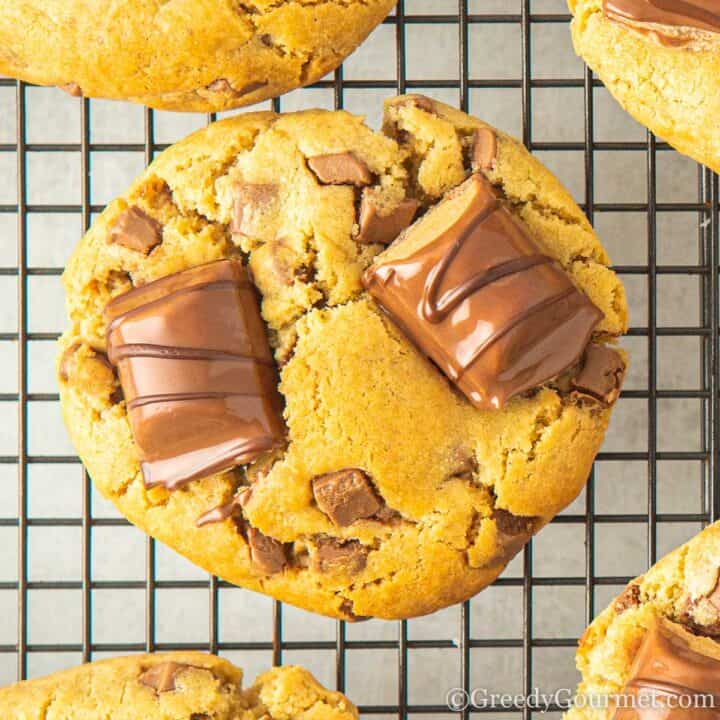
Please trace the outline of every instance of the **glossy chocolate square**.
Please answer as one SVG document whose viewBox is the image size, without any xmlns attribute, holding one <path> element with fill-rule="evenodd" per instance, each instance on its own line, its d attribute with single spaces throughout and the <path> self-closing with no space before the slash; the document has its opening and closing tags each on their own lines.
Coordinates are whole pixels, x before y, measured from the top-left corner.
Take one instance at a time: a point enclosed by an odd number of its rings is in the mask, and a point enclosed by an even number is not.
<svg viewBox="0 0 720 720">
<path fill-rule="evenodd" d="M 701 718 L 716 720 L 720 715 L 720 650 L 715 642 L 707 638 L 697 638 L 678 625 L 657 618 L 647 631 L 633 661 L 629 678 L 620 697 L 623 701 L 622 705 L 617 704 L 612 720 L 691 720 Z M 706 653 L 712 647 L 713 654 Z"/>
<path fill-rule="evenodd" d="M 245 269 L 239 262 L 227 260 L 204 265 L 160 279 L 115 298 L 106 308 L 108 357 L 118 369 L 135 440 L 140 450 L 146 485 L 163 485 L 172 489 L 190 480 L 251 462 L 261 453 L 283 444 L 282 402 L 277 389 L 278 380 L 256 294 Z"/>
<path fill-rule="evenodd" d="M 403 234 L 389 249 L 380 255 L 364 277 L 365 285 L 378 303 L 403 330 L 410 340 L 436 363 L 478 409 L 501 408 L 509 398 L 544 383 L 579 361 L 602 314 L 574 284 L 556 261 L 541 252 L 524 227 L 496 196 L 491 184 L 477 173 L 452 192 Z"/>
</svg>

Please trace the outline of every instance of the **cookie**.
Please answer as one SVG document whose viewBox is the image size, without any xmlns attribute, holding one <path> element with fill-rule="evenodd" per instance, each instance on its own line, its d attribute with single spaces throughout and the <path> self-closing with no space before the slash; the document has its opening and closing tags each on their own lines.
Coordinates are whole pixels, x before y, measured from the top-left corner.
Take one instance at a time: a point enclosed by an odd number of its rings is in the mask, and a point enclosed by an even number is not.
<svg viewBox="0 0 720 720">
<path fill-rule="evenodd" d="M 653 0 L 569 0 L 570 9 L 574 16 L 571 27 L 576 52 L 583 58 L 627 112 L 661 138 L 683 153 L 715 170 L 720 172 L 720 135 L 716 130 L 716 119 L 720 110 L 720 7 L 711 0 L 699 0 L 660 2 Z"/>
<path fill-rule="evenodd" d="M 673 719 L 712 716 L 718 711 L 694 714 L 675 704 L 676 696 L 709 693 L 717 698 L 720 676 L 720 524 L 715 523 L 658 562 L 644 575 L 633 580 L 608 608 L 597 617 L 581 638 L 577 655 L 577 665 L 583 677 L 578 689 L 579 701 L 565 716 L 566 720 L 583 720 L 611 718 L 622 720 L 662 717 Z M 625 698 L 626 706 L 597 704 L 615 696 Z M 641 704 L 659 693 L 660 708 Z"/>
<path fill-rule="evenodd" d="M 352 720 L 358 717 L 357 709 L 342 694 L 325 690 L 308 671 L 296 666 L 276 667 L 259 676 L 251 687 L 242 689 L 243 672 L 224 659 L 195 651 L 152 655 L 138 655 L 95 662 L 39 679 L 19 683 L 0 690 L 0 710 L 5 720 L 24 720 L 41 717 L 47 720 L 137 720 L 248 720 L 265 719 Z"/>
<path fill-rule="evenodd" d="M 213 112 L 253 104 L 316 81 L 339 66 L 393 8 L 394 0 L 369 0 L 361 2 L 302 2 L 251 0 L 247 2 L 216 0 L 139 0 L 116 5 L 105 0 L 95 3 L 91 13 L 85 0 L 4 0 L 0 14 L 0 74 L 42 85 L 57 85 L 71 95 L 136 101 L 158 109 Z"/>
<path fill-rule="evenodd" d="M 70 326 L 62 338 L 58 369 L 62 409 L 71 436 L 96 485 L 133 523 L 225 580 L 317 612 L 350 620 L 360 617 L 400 618 L 423 614 L 468 598 L 493 581 L 524 543 L 582 490 L 622 382 L 627 357 L 613 345 L 628 321 L 624 291 L 589 223 L 560 183 L 516 141 L 474 118 L 424 97 L 403 96 L 386 104 L 384 132 L 374 132 L 347 112 L 310 111 L 290 114 L 250 114 L 217 123 L 165 151 L 123 196 L 110 204 L 75 250 L 64 275 Z M 404 273 L 415 247 L 426 253 L 411 281 L 384 285 L 380 277 Z M 433 285 L 430 314 L 413 315 L 424 281 Z M 436 284 L 433 251 L 446 267 Z M 447 256 L 456 239 L 461 247 L 456 258 Z"/>
</svg>

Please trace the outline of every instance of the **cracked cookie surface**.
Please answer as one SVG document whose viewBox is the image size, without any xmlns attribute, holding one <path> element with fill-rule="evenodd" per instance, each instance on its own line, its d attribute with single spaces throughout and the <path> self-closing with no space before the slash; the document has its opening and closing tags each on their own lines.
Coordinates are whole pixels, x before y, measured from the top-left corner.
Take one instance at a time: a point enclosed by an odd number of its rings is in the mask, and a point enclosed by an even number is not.
<svg viewBox="0 0 720 720">
<path fill-rule="evenodd" d="M 679 151 L 716 171 L 720 171 L 720 135 L 717 131 L 717 119 L 720 109 L 720 34 L 694 31 L 689 35 L 691 41 L 678 48 L 661 44 L 653 35 L 614 21 L 604 13 L 602 0 L 569 0 L 569 7 L 574 16 L 571 26 L 575 50 L 593 70 L 615 98 L 629 114 Z"/>
<path fill-rule="evenodd" d="M 103 720 L 110 717 L 117 720 L 292 720 L 299 718 L 310 720 L 357 720 L 357 709 L 341 693 L 326 691 L 310 673 L 297 666 L 278 667 L 261 674 L 250 687 L 242 689 L 242 670 L 223 659 L 194 651 L 117 658 L 88 664 L 43 678 L 19 683 L 0 690 L 0 710 L 5 720 Z"/>
<path fill-rule="evenodd" d="M 71 436 L 97 487 L 134 523 L 210 571 L 230 581 L 320 613 L 347 619 L 368 616 L 395 618 L 424 614 L 470 597 L 494 580 L 525 541 L 580 493 L 605 432 L 614 398 L 605 403 L 577 392 L 564 376 L 510 401 L 501 411 L 476 410 L 378 308 L 363 288 L 360 277 L 386 245 L 367 242 L 362 230 L 362 207 L 371 202 L 383 217 L 424 213 L 470 174 L 476 130 L 492 131 L 477 119 L 425 98 L 406 96 L 387 103 L 384 133 L 374 132 L 347 112 L 312 111 L 283 115 L 249 114 L 211 125 L 164 152 L 122 197 L 110 204 L 75 250 L 64 276 L 71 327 L 62 338 L 58 373 L 63 411 Z M 188 483 L 177 491 L 146 487 L 118 383 L 106 360 L 104 308 L 112 297 L 169 274 L 223 257 L 246 260 L 261 296 L 263 314 L 279 369 L 288 447 L 266 454 L 250 466 Z M 594 332 L 595 340 L 611 342 L 626 329 L 625 293 L 589 223 L 558 181 L 514 139 L 497 131 L 493 161 L 484 174 L 544 252 L 555 258 L 604 315 Z M 142 223 L 144 236 L 155 242 L 155 223 L 162 225 L 162 242 L 124 245 L 113 241 L 113 230 L 130 208 L 136 208 L 154 221 Z"/>
<path fill-rule="evenodd" d="M 720 523 L 715 523 L 660 560 L 643 575 L 631 581 L 622 593 L 591 623 L 580 640 L 576 661 L 582 677 L 577 694 L 600 696 L 619 694 L 632 678 L 633 664 L 645 639 L 660 625 L 692 651 L 720 663 Z M 566 720 L 604 720 L 613 716 L 612 708 L 576 707 L 565 714 Z M 661 670 L 665 663 L 659 661 L 655 664 Z M 654 683 L 658 679 L 646 678 Z"/>
<path fill-rule="evenodd" d="M 191 111 L 217 111 L 252 104 L 319 80 L 343 61 L 389 13 L 395 0 L 140 0 L 122 3 L 105 0 L 4 0 L 0 13 L 0 73 L 38 84 L 59 86 L 71 95 L 131 100 L 160 109 Z"/>
</svg>

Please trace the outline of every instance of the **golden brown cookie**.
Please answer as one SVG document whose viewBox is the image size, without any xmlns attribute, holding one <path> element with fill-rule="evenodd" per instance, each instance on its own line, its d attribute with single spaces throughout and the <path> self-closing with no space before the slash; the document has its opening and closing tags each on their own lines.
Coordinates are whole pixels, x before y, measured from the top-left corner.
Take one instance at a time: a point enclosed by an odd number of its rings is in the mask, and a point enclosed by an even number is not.
<svg viewBox="0 0 720 720">
<path fill-rule="evenodd" d="M 525 542 L 581 491 L 603 437 L 627 361 L 612 343 L 627 327 L 624 291 L 589 223 L 557 179 L 513 139 L 475 119 L 427 98 L 404 96 L 387 103 L 383 133 L 374 132 L 347 112 L 259 113 L 226 120 L 193 135 L 163 153 L 123 196 L 110 204 L 78 246 L 64 274 L 70 326 L 61 341 L 59 376 L 63 411 L 70 434 L 97 487 L 134 523 L 221 578 L 314 611 L 347 619 L 363 616 L 398 618 L 424 614 L 465 599 L 490 584 Z M 504 271 L 526 263 L 538 295 L 519 293 L 530 306 L 550 286 L 560 288 L 555 337 L 574 342 L 570 368 L 528 389 L 508 380 L 502 409 L 489 409 L 465 393 L 394 320 L 384 314 L 364 287 L 363 273 L 426 242 L 459 200 L 475 210 L 487 207 L 493 223 L 514 228 Z M 251 400 L 256 423 L 244 438 L 228 433 L 228 409 L 215 401 L 234 395 L 224 383 L 231 376 Z M 543 349 L 527 369 L 517 367 L 531 357 L 498 336 L 499 358 L 525 379 L 557 349 Z M 281 438 L 267 391 L 265 342 L 269 342 L 277 368 L 286 436 Z M 592 343 L 583 355 L 584 334 L 563 335 L 566 308 L 591 306 Z M 257 457 L 244 466 L 203 477 L 198 468 L 224 462 L 248 438 Z M 261 298 L 263 332 L 257 334 L 243 261 Z M 548 327 L 546 308 L 537 302 L 536 323 L 520 312 L 518 326 Z M 140 230 L 131 242 L 118 242 L 131 211 Z M 147 407 L 166 413 L 177 407 L 174 420 L 153 425 Z M 502 302 L 496 326 L 509 331 L 513 313 Z M 239 323 L 253 328 L 250 353 Z M 201 367 L 188 387 L 186 368 Z M 193 453 L 198 436 L 206 439 L 202 453 Z M 416 217 L 413 227 L 385 248 Z M 515 275 L 498 280 L 514 288 Z M 223 295 L 234 282 L 238 295 Z"/>
<path fill-rule="evenodd" d="M 627 695 L 629 707 L 617 715 L 617 720 L 638 720 L 658 716 L 658 711 L 671 720 L 690 717 L 706 717 L 706 714 L 663 713 L 662 709 L 644 713 L 634 698 L 660 691 L 662 704 L 664 690 L 672 685 L 679 694 L 718 693 L 720 679 L 720 523 L 715 523 L 658 562 L 643 575 L 633 580 L 605 611 L 601 613 L 587 629 L 580 640 L 576 661 L 583 678 L 578 688 L 579 703 L 565 715 L 566 720 L 602 720 L 613 717 L 615 708 L 592 706 L 589 698 L 607 698 L 616 695 Z"/>
<path fill-rule="evenodd" d="M 583 58 L 627 112 L 661 138 L 683 153 L 716 171 L 720 171 L 720 133 L 717 129 L 717 118 L 720 111 L 720 13 L 716 3 L 705 0 L 675 1 L 659 3 L 648 0 L 569 0 L 569 7 L 574 16 L 571 27 L 576 52 Z"/>
<path fill-rule="evenodd" d="M 384 18 L 394 5 L 394 0 L 369 0 L 361 2 L 317 2 L 309 0 L 269 2 L 265 0 L 137 0 L 119 4 L 104 0 L 4 0 L 0 9 L 0 74 L 43 85 L 56 85 L 72 95 L 130 100 L 161 109 L 189 111 L 219 111 L 252 104 L 314 82 L 336 68 Z"/>
<path fill-rule="evenodd" d="M 25 720 L 39 718 L 46 720 L 138 720 L 253 720 L 260 718 L 283 720 L 356 720 L 358 713 L 352 703 L 339 693 L 325 690 L 309 672 L 297 666 L 277 667 L 259 676 L 251 687 L 243 690 L 241 670 L 219 657 L 193 652 L 178 652 L 153 655 L 139 655 L 95 662 L 39 679 L 23 682 L 0 690 L 0 710 L 5 720 Z"/>
</svg>

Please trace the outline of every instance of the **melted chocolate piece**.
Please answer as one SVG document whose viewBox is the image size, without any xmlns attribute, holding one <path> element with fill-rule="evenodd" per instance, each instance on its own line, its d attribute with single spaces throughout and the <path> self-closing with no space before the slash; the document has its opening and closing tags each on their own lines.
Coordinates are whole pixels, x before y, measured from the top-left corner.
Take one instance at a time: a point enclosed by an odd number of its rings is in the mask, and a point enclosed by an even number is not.
<svg viewBox="0 0 720 720">
<path fill-rule="evenodd" d="M 487 127 L 477 128 L 473 136 L 471 155 L 471 163 L 473 171 L 477 171 L 484 172 L 494 170 L 497 158 L 497 137 L 495 132 L 490 128 Z"/>
<path fill-rule="evenodd" d="M 138 680 L 141 684 L 151 688 L 158 694 L 176 690 L 175 680 L 179 672 L 191 666 L 184 664 L 170 661 L 155 665 L 145 671 L 139 676 Z"/>
<path fill-rule="evenodd" d="M 604 0 L 603 7 L 605 15 L 612 20 L 630 26 L 639 31 L 654 35 L 661 43 L 672 46 L 683 46 L 694 39 L 687 31 L 697 30 L 714 33 L 720 33 L 720 4 L 715 0 Z"/>
<path fill-rule="evenodd" d="M 409 230 L 364 274 L 364 286 L 414 343 L 432 359 L 478 409 L 501 408 L 510 397 L 541 385 L 578 362 L 602 313 L 574 284 L 554 259 L 542 254 L 523 226 L 497 199 L 489 182 L 477 173 L 448 196 Z M 411 248 L 405 256 L 401 253 L 404 246 Z"/>
<path fill-rule="evenodd" d="M 527 516 L 517 516 L 503 509 L 496 509 L 491 516 L 496 525 L 498 545 L 503 562 L 508 563 L 525 546 L 534 533 L 536 518 Z"/>
<path fill-rule="evenodd" d="M 420 205 L 417 200 L 406 198 L 387 212 L 379 207 L 374 196 L 365 191 L 362 197 L 359 216 L 359 228 L 358 241 L 367 244 L 390 244 L 411 224 Z"/>
<path fill-rule="evenodd" d="M 328 572 L 341 571 L 353 574 L 360 572 L 366 568 L 368 549 L 356 540 L 350 540 L 344 541 L 329 537 L 318 539 L 313 564 L 314 569 L 319 572 Z"/>
<path fill-rule="evenodd" d="M 250 549 L 250 554 L 252 562 L 264 573 L 269 575 L 281 572 L 286 565 L 287 561 L 283 544 L 273 538 L 266 536 L 259 529 L 250 526 L 247 530 L 247 539 Z"/>
<path fill-rule="evenodd" d="M 122 212 L 110 229 L 110 243 L 118 244 L 128 249 L 148 255 L 153 248 L 162 242 L 162 225 L 137 206 L 131 206 Z"/>
<path fill-rule="evenodd" d="M 147 486 L 162 485 L 172 490 L 191 480 L 254 461 L 262 452 L 282 446 L 285 432 L 282 419 L 282 402 L 277 390 L 278 380 L 256 294 L 245 269 L 239 262 L 226 260 L 207 264 L 160 279 L 115 298 L 106 308 L 109 362 L 118 367 L 134 437 L 141 454 L 142 467 Z"/>
<path fill-rule="evenodd" d="M 687 637 L 668 623 L 656 621 L 647 632 L 633 662 L 630 672 L 630 678 L 623 691 L 624 706 L 616 708 L 613 720 L 698 720 L 703 717 L 712 720 L 720 718 L 720 661 L 691 648 Z M 688 707 L 680 707 L 684 702 L 690 702 Z"/>
<path fill-rule="evenodd" d="M 368 518 L 376 514 L 380 509 L 381 505 L 370 482 L 364 472 L 358 469 L 347 469 L 315 477 L 312 482 L 312 488 L 314 496 L 320 510 L 327 514 L 336 525 L 343 527 L 350 525 L 358 519 Z"/>
<path fill-rule="evenodd" d="M 321 155 L 307 158 L 308 166 L 322 184 L 338 185 L 348 184 L 360 187 L 372 184 L 373 176 L 365 162 L 357 158 L 352 152 L 343 152 L 341 153 Z"/>
<path fill-rule="evenodd" d="M 619 396 L 625 372 L 625 364 L 620 354 L 610 347 L 594 344 L 587 347 L 580 372 L 571 379 L 571 385 L 579 392 L 590 396 L 611 405 Z"/>
<path fill-rule="evenodd" d="M 268 184 L 236 183 L 234 189 L 233 214 L 231 224 L 231 233 L 236 234 L 247 235 L 249 222 L 257 212 L 270 205 L 278 196 L 278 185 Z"/>
</svg>

